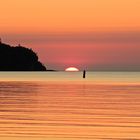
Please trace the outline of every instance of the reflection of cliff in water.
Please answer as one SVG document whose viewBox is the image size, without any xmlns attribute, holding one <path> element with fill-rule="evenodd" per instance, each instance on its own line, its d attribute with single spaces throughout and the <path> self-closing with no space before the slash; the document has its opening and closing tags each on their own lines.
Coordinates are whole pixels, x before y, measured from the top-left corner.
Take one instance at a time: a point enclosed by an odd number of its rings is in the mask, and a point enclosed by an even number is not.
<svg viewBox="0 0 140 140">
<path fill-rule="evenodd" d="M 0 82 L 0 104 L 3 105 L 9 105 L 9 104 L 13 105 L 18 103 L 18 105 L 30 104 L 35 103 L 36 105 L 37 101 L 34 97 L 37 95 L 39 89 L 41 88 L 39 84 L 34 83 L 30 82 Z"/>
<path fill-rule="evenodd" d="M 4 44 L 0 42 L 0 71 L 46 71 L 46 69 L 41 62 L 38 61 L 38 57 L 37 54 L 30 49 L 20 46 L 21 45 L 14 47 L 9 46 L 11 45 Z"/>
<path fill-rule="evenodd" d="M 20 94 L 24 93 L 22 94 L 28 93 L 26 94 L 31 93 L 29 94 L 36 93 L 38 89 L 39 87 L 40 89 L 40 85 L 35 83 L 36 82 L 18 82 L 20 81 L 15 82 L 17 81 L 13 82 L 14 81 L 10 82 L 4 81 L 6 82 L 0 82 L 0 94 L 7 93 L 7 94 L 11 93 L 13 95 Z"/>
</svg>

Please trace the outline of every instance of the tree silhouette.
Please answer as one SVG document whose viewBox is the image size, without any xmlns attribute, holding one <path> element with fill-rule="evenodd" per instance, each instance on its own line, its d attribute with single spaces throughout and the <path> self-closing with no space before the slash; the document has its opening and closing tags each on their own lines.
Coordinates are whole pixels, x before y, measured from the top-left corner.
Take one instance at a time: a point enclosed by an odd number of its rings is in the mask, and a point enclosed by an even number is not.
<svg viewBox="0 0 140 140">
<path fill-rule="evenodd" d="M 20 46 L 21 45 L 13 47 L 9 45 L 5 44 L 4 44 L 0 42 L 0 71 L 46 71 L 46 69 L 41 62 L 38 61 L 38 57 L 37 54 L 30 49 Z"/>
</svg>

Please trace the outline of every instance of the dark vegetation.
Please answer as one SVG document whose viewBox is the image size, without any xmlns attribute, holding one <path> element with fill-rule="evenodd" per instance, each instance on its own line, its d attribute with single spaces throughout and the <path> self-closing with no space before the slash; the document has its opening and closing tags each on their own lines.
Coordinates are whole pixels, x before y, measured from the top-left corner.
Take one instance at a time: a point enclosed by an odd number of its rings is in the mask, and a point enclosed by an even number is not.
<svg viewBox="0 0 140 140">
<path fill-rule="evenodd" d="M 30 49 L 20 46 L 21 45 L 13 47 L 9 45 L 5 44 L 4 44 L 0 42 L 0 71 L 46 71 L 46 69 L 44 65 L 42 63 L 38 61 L 38 57 L 36 53 L 31 50 L 33 49 Z"/>
</svg>

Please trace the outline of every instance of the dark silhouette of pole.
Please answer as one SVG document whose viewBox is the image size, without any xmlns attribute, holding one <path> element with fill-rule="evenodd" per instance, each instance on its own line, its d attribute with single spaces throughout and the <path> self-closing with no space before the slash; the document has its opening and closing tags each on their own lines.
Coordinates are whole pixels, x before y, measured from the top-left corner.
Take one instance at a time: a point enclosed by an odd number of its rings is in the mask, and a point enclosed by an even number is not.
<svg viewBox="0 0 140 140">
<path fill-rule="evenodd" d="M 86 70 L 84 70 L 83 73 L 83 78 L 86 78 Z"/>
</svg>

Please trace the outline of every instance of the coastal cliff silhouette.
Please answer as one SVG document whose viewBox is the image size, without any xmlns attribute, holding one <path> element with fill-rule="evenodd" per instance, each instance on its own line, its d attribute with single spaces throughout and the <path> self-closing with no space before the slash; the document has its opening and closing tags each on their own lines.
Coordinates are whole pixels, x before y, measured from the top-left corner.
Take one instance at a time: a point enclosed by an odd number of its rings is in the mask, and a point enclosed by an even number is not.
<svg viewBox="0 0 140 140">
<path fill-rule="evenodd" d="M 46 67 L 40 62 L 39 62 L 37 54 L 33 51 L 31 50 L 33 49 L 29 49 L 25 47 L 19 45 L 14 47 L 0 42 L 0 71 L 46 71 Z"/>
</svg>

